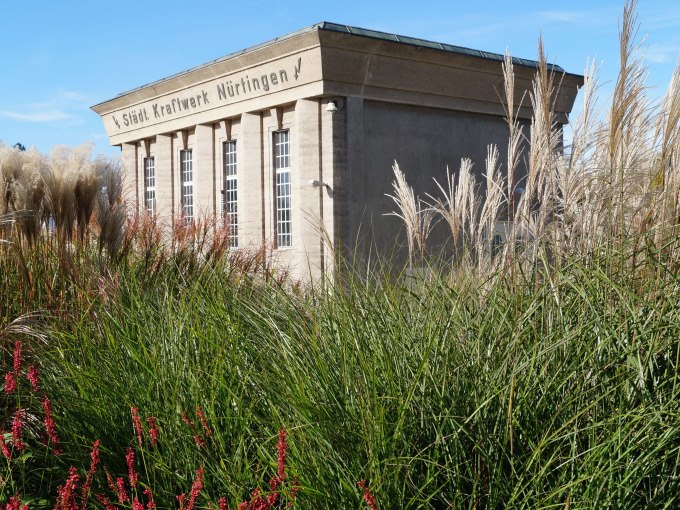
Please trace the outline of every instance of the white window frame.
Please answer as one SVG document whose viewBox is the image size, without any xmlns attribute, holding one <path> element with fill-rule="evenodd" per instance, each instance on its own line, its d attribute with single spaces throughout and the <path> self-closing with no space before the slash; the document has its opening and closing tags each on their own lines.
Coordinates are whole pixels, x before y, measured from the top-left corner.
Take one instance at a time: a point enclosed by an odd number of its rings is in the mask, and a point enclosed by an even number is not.
<svg viewBox="0 0 680 510">
<path fill-rule="evenodd" d="M 144 202 L 146 211 L 148 215 L 153 216 L 156 212 L 156 183 L 155 160 L 153 156 L 143 158 L 144 178 Z"/>
<path fill-rule="evenodd" d="M 223 142 L 223 157 L 222 212 L 225 225 L 229 228 L 229 244 L 230 248 L 238 248 L 238 182 L 237 177 L 238 173 L 237 140 L 228 140 Z"/>
<path fill-rule="evenodd" d="M 292 176 L 290 159 L 291 157 L 290 130 L 282 130 L 273 132 L 273 155 L 275 179 L 275 204 L 276 248 L 285 248 L 292 247 Z"/>
<path fill-rule="evenodd" d="M 185 221 L 190 223 L 194 218 L 194 204 L 193 181 L 193 156 L 192 149 L 180 150 L 180 201 L 182 208 L 182 214 Z"/>
</svg>

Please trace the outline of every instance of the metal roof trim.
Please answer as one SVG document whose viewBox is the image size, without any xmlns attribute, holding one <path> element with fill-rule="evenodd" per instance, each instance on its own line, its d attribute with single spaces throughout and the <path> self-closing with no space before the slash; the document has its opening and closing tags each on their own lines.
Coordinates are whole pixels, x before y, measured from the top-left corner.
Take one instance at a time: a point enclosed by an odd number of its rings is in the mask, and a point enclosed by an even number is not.
<svg viewBox="0 0 680 510">
<path fill-rule="evenodd" d="M 408 36 L 402 36 L 385 32 L 324 21 L 312 25 L 241 50 L 236 51 L 208 62 L 142 85 L 118 94 L 112 98 L 94 105 L 93 108 L 107 102 L 135 92 L 145 88 L 159 84 L 186 74 L 241 55 L 249 52 L 269 46 L 283 40 L 317 30 L 324 30 L 399 43 L 484 59 L 498 61 L 503 61 L 505 56 L 501 54 L 479 50 Z M 538 68 L 539 62 L 533 60 L 516 57 L 512 57 L 513 64 L 525 67 Z M 569 74 L 561 67 L 555 64 L 548 64 L 548 69 L 555 72 Z"/>
</svg>

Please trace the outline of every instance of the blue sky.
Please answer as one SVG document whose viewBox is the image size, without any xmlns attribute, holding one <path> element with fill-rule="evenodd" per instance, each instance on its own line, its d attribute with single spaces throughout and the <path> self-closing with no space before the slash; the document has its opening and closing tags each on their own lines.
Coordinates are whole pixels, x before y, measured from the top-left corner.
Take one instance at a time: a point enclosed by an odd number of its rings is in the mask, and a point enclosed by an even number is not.
<svg viewBox="0 0 680 510">
<path fill-rule="evenodd" d="M 532 0 L 476 1 L 348 1 L 338 2 L 281 0 L 275 1 L 241 0 L 231 2 L 199 0 L 188 1 L 124 0 L 0 1 L 0 42 L 2 66 L 0 73 L 0 140 L 9 145 L 19 141 L 47 152 L 55 144 L 75 145 L 91 140 L 96 146 L 95 151 L 117 155 L 118 149 L 109 147 L 100 119 L 89 107 L 124 91 L 317 22 L 325 20 L 502 53 L 507 47 L 515 57 L 535 58 L 538 35 L 542 33 L 548 58 L 568 71 L 582 74 L 588 58 L 601 62 L 602 94 L 605 100 L 618 69 L 617 29 L 624 1 L 536 1 Z M 645 54 L 649 69 L 650 94 L 662 94 L 680 54 L 680 0 L 639 0 L 640 37 L 645 37 Z"/>
</svg>

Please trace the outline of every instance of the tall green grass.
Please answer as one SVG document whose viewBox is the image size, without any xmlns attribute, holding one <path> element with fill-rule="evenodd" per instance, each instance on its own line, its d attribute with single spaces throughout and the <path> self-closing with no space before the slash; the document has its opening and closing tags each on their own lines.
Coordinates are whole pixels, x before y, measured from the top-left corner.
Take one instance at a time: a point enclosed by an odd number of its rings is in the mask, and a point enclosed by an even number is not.
<svg viewBox="0 0 680 510">
<path fill-rule="evenodd" d="M 63 479 L 70 464 L 86 469 L 89 444 L 101 438 L 104 463 L 121 476 L 125 474 L 124 449 L 136 445 L 130 414 L 131 405 L 159 420 L 159 448 L 151 448 L 148 437 L 139 451 L 141 480 L 149 485 L 159 506 L 176 507 L 175 496 L 190 489 L 195 470 L 204 466 L 206 487 L 201 507 L 225 494 L 233 506 L 275 474 L 277 430 L 284 428 L 289 432 L 289 472 L 299 477 L 302 488 L 297 500 L 300 508 L 360 508 L 358 481 L 365 478 L 382 508 L 530 508 L 674 508 L 679 502 L 680 418 L 678 376 L 680 321 L 678 274 L 674 269 L 654 279 L 612 278 L 610 261 L 595 258 L 587 264 L 572 260 L 555 273 L 547 266 L 520 283 L 501 277 L 486 283 L 471 279 L 456 284 L 444 279 L 406 285 L 390 280 L 351 283 L 320 294 L 294 295 L 272 282 L 230 275 L 228 266 L 207 264 L 187 275 L 179 264 L 165 264 L 153 275 L 141 280 L 134 264 L 118 267 L 119 286 L 115 297 L 90 296 L 67 320 L 55 316 L 50 325 L 48 346 L 39 346 L 42 383 L 53 401 L 64 454 L 50 461 Z M 201 431 L 195 408 L 202 407 L 213 436 L 200 448 L 181 416 L 186 413 Z M 64 481 L 54 474 L 51 485 Z M 108 491 L 102 478 L 99 490 Z"/>
<path fill-rule="evenodd" d="M 287 473 L 276 508 L 361 508 L 369 503 L 359 482 L 364 479 L 381 508 L 674 508 L 680 506 L 680 306 L 680 232 L 680 71 L 676 71 L 663 103 L 654 107 L 644 95 L 643 68 L 636 53 L 634 3 L 626 3 L 621 33 L 622 65 L 611 107 L 601 121 L 592 120 L 593 80 L 588 80 L 571 150 L 559 151 L 560 132 L 551 111 L 556 78 L 548 75 L 544 55 L 531 95 L 534 116 L 526 155 L 516 119 L 511 59 L 505 67 L 509 133 L 508 179 L 502 178 L 495 148 L 488 148 L 485 195 L 480 194 L 467 160 L 428 206 L 409 189 L 406 175 L 397 172 L 393 197 L 406 226 L 410 261 L 424 270 L 363 276 L 349 271 L 325 288 L 302 287 L 273 273 L 264 254 L 229 253 L 225 233 L 204 222 L 166 232 L 149 218 L 132 218 L 124 228 L 116 168 L 79 150 L 57 150 L 50 158 L 0 147 L 0 238 L 0 315 L 1 372 L 18 380 L 18 389 L 1 393 L 0 428 L 12 459 L 0 456 L 0 504 L 19 496 L 32 507 L 52 507 L 73 466 L 83 487 L 92 443 L 101 440 L 101 463 L 131 490 L 125 454 L 132 447 L 141 484 L 132 495 L 147 503 L 143 490 L 150 489 L 159 508 L 177 508 L 179 494 L 189 494 L 201 467 L 204 485 L 195 508 L 207 508 L 223 496 L 232 508 L 269 489 L 281 463 L 279 430 L 288 431 Z M 426 238 L 436 215 L 447 222 L 460 257 L 439 267 L 428 266 Z M 505 209 L 514 223 L 506 244 L 497 252 L 490 249 L 488 233 Z M 116 501 L 102 466 L 93 479 L 92 495 L 77 505 L 99 507 L 96 494 Z M 43 395 L 51 400 L 61 455 L 45 437 Z M 40 368 L 39 391 L 34 392 L 25 376 L 29 364 Z M 23 417 L 22 452 L 11 432 L 17 414 Z M 516 183 L 514 173 L 522 157 L 529 161 L 526 182 Z M 145 429 L 139 445 L 130 409 L 138 409 Z M 18 339 L 24 347 L 22 367 L 13 368 L 13 350 Z M 157 419 L 158 446 L 151 444 L 147 416 Z M 527 191 L 515 202 L 517 184 Z M 292 501 L 296 478 L 302 489 Z"/>
</svg>

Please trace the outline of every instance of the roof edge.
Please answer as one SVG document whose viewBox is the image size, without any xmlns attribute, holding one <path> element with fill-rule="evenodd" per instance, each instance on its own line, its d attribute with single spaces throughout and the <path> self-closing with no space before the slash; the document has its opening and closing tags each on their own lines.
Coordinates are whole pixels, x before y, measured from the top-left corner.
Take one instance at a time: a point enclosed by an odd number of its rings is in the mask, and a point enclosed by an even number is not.
<svg viewBox="0 0 680 510">
<path fill-rule="evenodd" d="M 501 54 L 417 38 L 346 25 L 326 21 L 322 21 L 312 25 L 226 55 L 208 62 L 142 85 L 118 94 L 111 98 L 89 107 L 96 112 L 98 108 L 111 101 L 144 89 L 179 77 L 207 67 L 274 44 L 306 33 L 321 30 L 343 33 L 356 36 L 388 41 L 478 58 L 501 62 L 505 61 L 505 55 Z M 538 69 L 540 63 L 535 60 L 521 58 L 512 56 L 513 65 L 529 68 Z M 583 83 L 583 75 L 568 73 L 559 65 L 548 63 L 548 70 L 574 78 Z"/>
</svg>

